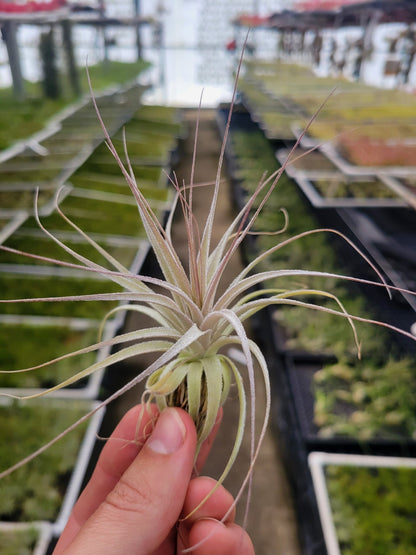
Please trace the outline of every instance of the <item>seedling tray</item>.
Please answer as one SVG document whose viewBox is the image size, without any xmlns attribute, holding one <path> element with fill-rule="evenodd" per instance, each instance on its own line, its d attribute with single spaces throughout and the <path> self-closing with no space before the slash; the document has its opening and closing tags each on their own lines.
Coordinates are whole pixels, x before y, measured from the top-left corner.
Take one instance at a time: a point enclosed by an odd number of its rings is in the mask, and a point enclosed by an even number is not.
<svg viewBox="0 0 416 555">
<path fill-rule="evenodd" d="M 27 212 L 22 210 L 14 212 L 12 215 L 6 215 L 0 208 L 0 245 L 17 229 L 18 229 L 27 218 L 28 216 Z"/>
<path fill-rule="evenodd" d="M 91 417 L 88 423 L 81 425 L 55 445 L 51 447 L 41 455 L 3 479 L 1 493 L 3 498 L 1 504 L 2 520 L 25 522 L 43 520 L 53 523 L 52 529 L 55 534 L 61 533 L 77 498 L 84 478 L 86 469 L 102 419 L 104 410 L 100 410 Z M 97 407 L 96 403 L 84 401 L 45 399 L 41 401 L 22 402 L 1 406 L 2 421 L 9 424 L 3 427 L 2 441 L 7 443 L 7 449 L 2 449 L 2 469 L 16 462 L 59 433 L 89 411 Z"/>
<path fill-rule="evenodd" d="M 22 184 L 9 184 L 8 188 L 7 186 L 0 187 L 0 204 L 2 211 L 7 211 L 10 213 L 16 213 L 16 211 L 24 210 L 30 213 L 33 212 L 36 196 L 36 189 L 33 184 L 28 182 L 26 185 Z M 39 186 L 39 192 L 37 196 L 37 205 L 40 208 L 52 200 L 56 194 L 56 187 L 53 183 Z"/>
<path fill-rule="evenodd" d="M 295 137 L 292 131 L 292 123 L 296 116 L 289 114 L 286 112 L 280 112 L 276 110 L 259 110 L 251 108 L 252 118 L 259 126 L 263 131 L 265 135 L 269 140 L 276 141 L 293 141 Z"/>
<path fill-rule="evenodd" d="M 124 191 L 131 196 L 130 189 L 124 177 L 119 175 L 109 175 L 99 172 L 89 172 L 81 168 L 70 179 L 71 184 L 76 187 L 107 192 L 120 193 Z M 146 198 L 150 200 L 154 198 L 159 200 L 164 190 L 165 199 L 168 195 L 167 181 L 169 173 L 168 167 L 164 168 L 159 166 L 135 166 L 135 178 L 138 185 Z"/>
<path fill-rule="evenodd" d="M 299 429 L 295 410 L 285 368 L 284 357 L 276 356 L 272 350 L 265 351 L 270 375 L 273 402 L 272 403 L 272 424 L 278 436 L 279 447 L 292 491 L 296 511 L 302 550 L 305 555 L 322 555 L 325 551 L 324 539 L 310 473 L 307 463 L 307 450 Z M 268 330 L 267 328 L 263 330 L 263 339 L 267 334 Z"/>
<path fill-rule="evenodd" d="M 72 321 L 72 325 L 66 325 L 59 319 L 50 319 L 35 318 L 23 324 L 20 319 L 10 319 L 6 321 L 0 321 L 0 370 L 5 372 L 34 366 L 64 355 L 65 353 L 81 349 L 98 342 L 98 326 L 87 320 Z M 39 389 L 51 387 L 76 374 L 79 370 L 93 364 L 96 356 L 94 351 L 74 358 L 64 360 L 48 367 L 21 373 L 0 373 L 0 391 L 4 392 L 10 388 L 19 389 Z M 87 380 L 83 380 L 77 384 L 73 384 L 75 388 L 84 388 Z"/>
<path fill-rule="evenodd" d="M 39 229 L 26 229 L 24 234 L 22 230 L 16 232 L 3 242 L 4 246 L 36 255 L 68 262 L 78 264 L 77 260 Z M 100 246 L 127 268 L 131 266 L 135 258 L 140 241 L 135 238 L 107 237 L 105 241 L 101 241 Z M 96 249 L 75 233 L 71 236 L 57 234 L 67 247 L 90 260 L 110 269 L 114 269 Z M 47 262 L 0 250 L 0 271 L 11 270 L 10 265 L 23 266 L 26 272 L 30 273 L 32 266 L 52 266 L 51 262 Z"/>
<path fill-rule="evenodd" d="M 414 175 L 415 167 L 411 166 L 359 166 L 352 164 L 343 158 L 343 157 L 334 145 L 329 142 L 327 142 L 320 147 L 320 149 L 344 175 L 349 176 L 383 174 L 383 175 L 400 176 L 405 177 Z"/>
<path fill-rule="evenodd" d="M 314 358 L 309 362 L 303 358 L 299 361 L 291 357 L 286 357 L 285 368 L 300 432 L 308 452 L 319 450 L 331 452 L 360 453 L 368 453 L 381 455 L 412 456 L 416 455 L 416 443 L 413 437 L 397 434 L 392 431 L 387 433 L 381 429 L 375 437 L 367 436 L 365 423 L 360 428 L 362 432 L 354 432 L 350 435 L 329 435 L 329 433 L 321 434 L 319 426 L 315 423 L 317 418 L 316 407 L 317 399 L 314 394 L 314 375 L 324 367 L 326 361 L 319 362 Z M 349 419 L 354 420 L 356 408 L 348 402 L 339 399 L 330 410 L 347 423 Z M 321 402 L 326 402 L 321 393 Z"/>
<path fill-rule="evenodd" d="M 290 157 L 290 161 L 286 167 L 286 172 L 291 176 L 298 175 L 299 172 L 304 172 L 305 175 L 326 175 L 333 176 L 342 175 L 334 164 L 320 151 L 318 149 L 311 151 L 307 148 L 297 147 Z M 285 162 L 291 151 L 290 149 L 280 149 L 276 152 L 276 156 L 281 165 Z"/>
<path fill-rule="evenodd" d="M 63 296 L 121 291 L 120 287 L 107 281 L 88 278 L 76 278 L 72 276 L 42 275 L 32 275 L 28 277 L 18 274 L 5 274 L 0 274 L 0 287 L 3 299 L 14 299 Z M 71 301 L 57 302 L 12 303 L 0 303 L 0 314 L 43 316 L 79 317 L 97 319 L 103 318 L 108 311 L 118 305 L 116 301 Z"/>
<path fill-rule="evenodd" d="M 52 528 L 49 522 L 33 522 L 29 524 L 9 522 L 0 522 L 0 544 L 3 555 L 44 555 L 47 553 L 52 534 Z"/>
<path fill-rule="evenodd" d="M 286 171 L 295 181 L 312 206 L 316 208 L 369 207 L 367 208 L 405 207 L 406 203 L 381 177 L 374 174 L 357 175 L 346 177 L 339 172 L 328 169 L 321 172 L 315 170 L 307 171 L 298 169 L 296 163 L 287 165 Z M 287 158 L 288 153 L 287 149 L 276 152 L 277 159 L 283 164 Z M 304 158 L 306 164 L 308 155 Z"/>
<path fill-rule="evenodd" d="M 415 546 L 414 521 L 416 510 L 413 493 L 416 480 L 416 459 L 395 457 L 365 456 L 346 454 L 331 454 L 320 452 L 314 452 L 309 455 L 309 462 L 328 555 L 339 555 L 343 552 L 393 553 L 410 553 Z"/>
<path fill-rule="evenodd" d="M 416 179 L 414 175 L 410 175 L 396 178 L 393 174 L 392 176 L 385 176 L 384 179 L 395 192 L 404 199 L 406 203 L 414 209 L 416 209 Z"/>
<path fill-rule="evenodd" d="M 81 228 L 86 234 L 97 233 L 106 236 L 120 235 L 125 236 L 144 237 L 143 227 L 137 210 L 137 206 L 130 202 L 132 198 L 126 196 L 130 201 L 127 203 L 113 202 L 108 200 L 88 199 L 77 195 L 76 188 L 60 202 L 60 206 L 65 215 Z M 54 212 L 54 203 L 49 206 L 45 206 L 44 213 L 49 214 L 41 219 L 46 228 L 51 231 L 61 231 L 74 233 L 74 229 L 68 224 L 64 220 L 58 213 Z M 31 219 L 23 227 L 38 227 Z"/>
</svg>

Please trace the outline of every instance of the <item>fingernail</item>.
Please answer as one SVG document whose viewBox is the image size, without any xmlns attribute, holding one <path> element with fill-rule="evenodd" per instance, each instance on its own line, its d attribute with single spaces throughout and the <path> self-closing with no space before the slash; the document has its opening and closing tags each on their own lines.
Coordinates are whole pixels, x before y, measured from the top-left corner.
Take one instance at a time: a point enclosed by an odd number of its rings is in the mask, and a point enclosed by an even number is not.
<svg viewBox="0 0 416 555">
<path fill-rule="evenodd" d="M 186 429 L 179 415 L 175 409 L 170 408 L 163 411 L 158 418 L 155 428 L 147 442 L 147 446 L 155 452 L 161 454 L 171 454 L 175 452 L 180 448 L 184 441 L 186 432 Z"/>
</svg>

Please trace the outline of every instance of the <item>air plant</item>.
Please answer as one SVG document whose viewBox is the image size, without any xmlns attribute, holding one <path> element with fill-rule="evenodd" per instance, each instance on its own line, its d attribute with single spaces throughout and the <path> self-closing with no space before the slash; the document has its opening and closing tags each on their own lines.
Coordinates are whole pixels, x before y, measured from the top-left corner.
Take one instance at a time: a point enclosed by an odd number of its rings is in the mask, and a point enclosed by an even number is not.
<svg viewBox="0 0 416 555">
<path fill-rule="evenodd" d="M 196 162 L 198 125 L 196 131 L 192 173 L 189 184 L 180 184 L 175 177 L 170 180 L 176 191 L 175 203 L 164 229 L 143 195 L 136 181 L 128 156 L 127 140 L 124 147 L 127 163 L 123 163 L 96 108 L 109 148 L 134 196 L 147 237 L 159 264 L 163 278 L 133 274 L 86 234 L 61 211 L 57 198 L 56 211 L 112 265 L 111 271 L 87 259 L 52 235 L 43 225 L 37 213 L 36 218 L 42 230 L 75 259 L 77 263 L 62 262 L 21 252 L 3 246 L 2 249 L 72 268 L 81 269 L 97 274 L 123 287 L 125 291 L 105 294 L 28 299 L 0 300 L 1 303 L 43 301 L 116 300 L 122 304 L 107 313 L 106 320 L 119 311 L 143 313 L 153 320 L 154 327 L 124 333 L 34 367 L 20 371 L 34 370 L 66 358 L 97 350 L 105 346 L 117 346 L 118 350 L 45 392 L 51 392 L 67 386 L 103 368 L 135 356 L 152 353 L 160 355 L 145 370 L 100 404 L 101 408 L 140 382 L 146 380 L 144 405 L 155 401 L 161 410 L 167 406 L 180 406 L 189 412 L 196 425 L 199 449 L 214 425 L 219 409 L 226 399 L 232 382 L 236 384 L 240 409 L 238 427 L 234 444 L 219 483 L 224 480 L 236 459 L 246 429 L 248 412 L 251 443 L 249 468 L 235 502 L 239 499 L 244 488 L 251 483 L 252 470 L 268 425 L 271 401 L 269 378 L 266 361 L 257 344 L 249 338 L 243 324 L 254 314 L 270 305 L 290 304 L 337 314 L 348 320 L 358 344 L 353 320 L 369 321 L 362 317 L 348 314 L 339 298 L 329 292 L 302 288 L 258 288 L 262 283 L 281 278 L 306 279 L 310 276 L 339 277 L 352 280 L 356 279 L 323 272 L 291 269 L 254 272 L 257 266 L 268 257 L 308 233 L 328 232 L 332 230 L 312 230 L 286 240 L 261 253 L 230 282 L 224 292 L 219 293 L 219 284 L 230 261 L 252 229 L 257 216 L 272 193 L 302 136 L 298 140 L 286 163 L 277 171 L 261 179 L 253 195 L 232 222 L 217 244 L 213 244 L 213 229 L 221 181 L 220 177 L 234 103 L 235 87 L 216 174 L 209 211 L 203 226 L 200 230 L 193 214 L 193 201 L 196 188 L 194 173 Z M 175 249 L 171 232 L 174 214 L 178 205 L 182 209 L 189 256 L 188 268 L 183 265 Z M 256 401 L 255 378 L 255 362 L 265 384 L 264 414 L 260 431 L 256 433 L 255 410 Z M 0 479 L 36 456 L 91 415 L 91 412 L 25 459 L 0 474 Z M 231 347 L 242 349 L 247 371 L 249 392 L 246 393 L 243 377 L 229 353 Z M 310 298 L 333 300 L 334 308 L 311 303 Z M 374 284 L 387 287 L 382 280 Z M 397 329 L 387 324 L 379 323 L 392 329 Z M 407 331 L 400 332 L 413 338 Z M 365 255 L 353 247 L 366 260 Z M 29 399 L 38 395 L 23 397 Z"/>
</svg>

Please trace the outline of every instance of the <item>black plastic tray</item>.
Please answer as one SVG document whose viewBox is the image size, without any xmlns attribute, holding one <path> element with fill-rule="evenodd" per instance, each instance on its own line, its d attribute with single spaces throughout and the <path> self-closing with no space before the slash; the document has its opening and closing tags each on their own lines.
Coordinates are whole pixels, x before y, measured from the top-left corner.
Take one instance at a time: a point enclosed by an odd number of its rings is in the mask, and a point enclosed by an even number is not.
<svg viewBox="0 0 416 555">
<path fill-rule="evenodd" d="M 314 412 L 313 375 L 322 368 L 323 363 L 319 364 L 316 359 L 309 362 L 304 360 L 299 361 L 290 357 L 285 357 L 285 366 L 291 397 L 294 407 L 301 436 L 308 452 L 317 451 L 353 453 L 379 455 L 416 456 L 416 441 L 409 437 L 385 438 L 381 437 L 365 440 L 360 440 L 354 437 L 348 437 L 340 436 L 325 438 L 319 436 L 319 429 L 314 423 Z M 353 409 L 346 405 L 340 404 L 335 410 L 347 413 Z"/>
</svg>

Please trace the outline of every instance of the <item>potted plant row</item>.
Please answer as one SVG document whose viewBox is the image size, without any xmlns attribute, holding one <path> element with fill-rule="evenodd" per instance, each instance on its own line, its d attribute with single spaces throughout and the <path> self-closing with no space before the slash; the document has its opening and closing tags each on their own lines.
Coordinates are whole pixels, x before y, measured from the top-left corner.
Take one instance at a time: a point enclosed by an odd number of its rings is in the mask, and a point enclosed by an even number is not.
<svg viewBox="0 0 416 555">
<path fill-rule="evenodd" d="M 297 307 L 282 306 L 273 311 L 274 349 L 286 355 L 287 375 L 297 394 L 296 399 L 301 420 L 308 428 L 305 438 L 349 436 L 353 440 L 385 437 L 392 441 L 406 441 L 413 444 L 415 431 L 412 413 L 414 406 L 412 400 L 412 377 L 415 373 L 411 352 L 407 353 L 398 347 L 383 328 L 356 323 L 358 338 L 362 345 L 362 362 L 358 360 L 354 336 L 344 319 L 329 313 Z M 270 267 L 324 269 L 328 272 L 338 274 L 347 273 L 339 264 L 333 247 L 323 233 L 306 237 L 279 251 L 270 258 Z M 281 218 L 276 209 L 280 205 L 288 210 L 289 217 L 288 232 L 280 234 L 280 240 L 316 223 L 290 180 L 281 177 L 275 195 L 276 203 L 270 198 L 264 211 L 257 220 L 257 230 L 269 232 L 278 229 Z M 365 297 L 359 287 L 352 287 L 329 277 L 309 279 L 307 286 L 317 290 L 329 291 L 339 299 L 350 314 L 372 314 Z M 253 164 L 261 168 L 260 151 L 266 152 L 267 145 L 260 146 L 261 138 L 253 132 L 251 137 L 232 133 L 232 144 L 235 151 L 240 152 L 240 177 L 253 175 L 253 179 L 244 179 L 244 186 L 249 190 L 255 187 Z M 276 237 L 265 235 L 257 238 L 262 251 L 275 243 Z M 399 383 L 405 383 L 411 399 L 398 391 L 394 394 L 392 387 L 399 375 Z M 319 304 L 337 309 L 337 305 L 332 298 L 326 300 L 323 296 Z M 285 288 L 286 282 L 279 278 L 277 285 Z M 313 302 L 313 297 L 305 297 L 306 301 Z M 379 367 L 384 367 L 384 371 L 375 371 Z M 317 434 L 317 422 L 321 430 Z"/>
<path fill-rule="evenodd" d="M 347 176 L 357 176 L 381 172 L 387 175 L 411 176 L 414 172 L 416 125 L 416 106 L 412 96 L 400 90 L 381 90 L 356 82 L 350 82 L 337 78 L 320 78 L 307 68 L 273 61 L 260 63 L 256 60 L 255 64 L 250 61 L 245 62 L 245 78 L 241 81 L 240 90 L 249 110 L 269 138 L 276 140 L 290 140 L 289 129 L 306 148 L 317 147 Z M 306 134 L 300 135 L 310 122 Z M 275 132 L 270 134 L 273 125 L 277 125 Z M 314 113 L 320 108 L 318 117 L 314 118 Z"/>
<path fill-rule="evenodd" d="M 62 183 L 89 155 L 99 142 L 103 141 L 103 135 L 91 101 L 83 105 L 77 104 L 59 114 L 51 121 L 47 129 L 23 142 L 15 154 L 12 149 L 8 158 L 7 153 L 3 155 L 3 162 L 0 166 L 0 173 L 3 184 L 33 184 L 34 176 L 37 184 L 45 184 L 50 183 L 56 186 Z M 122 92 L 114 92 L 110 95 L 105 95 L 97 99 L 98 106 L 107 111 L 109 129 L 113 133 L 131 117 L 142 91 L 140 87 L 135 86 Z M 82 110 L 87 110 L 91 117 L 82 116 Z M 115 102 L 117 97 L 121 98 L 122 102 Z M 71 134 L 67 129 L 75 131 Z M 59 145 L 58 151 L 54 148 Z"/>
<path fill-rule="evenodd" d="M 275 414 L 294 491 L 300 526 L 307 546 L 306 553 L 319 553 L 323 551 L 321 526 L 316 517 L 316 502 L 307 465 L 307 454 L 314 449 L 359 452 L 371 450 L 376 453 L 408 455 L 415 452 L 416 427 L 414 402 L 416 379 L 414 353 L 397 344 L 386 331 L 374 326 L 357 324 L 358 337 L 362 345 L 362 361 L 358 360 L 354 335 L 345 320 L 330 314 L 287 306 L 269 311 L 267 323 L 261 321 L 258 326 L 262 339 L 270 338 L 266 347 L 274 392 L 279 398 L 279 407 Z M 269 233 L 284 228 L 284 222 L 279 209 L 284 206 L 288 213 L 288 229 L 277 236 L 260 235 L 251 240 L 245 256 L 254 258 L 253 248 L 261 252 L 292 235 L 317 227 L 316 217 L 292 180 L 283 175 L 256 223 L 256 231 Z M 231 129 L 231 139 L 233 176 L 243 191 L 253 192 L 266 167 L 270 171 L 278 167 L 272 164 L 273 148 L 255 127 L 251 129 Z M 349 273 L 340 264 L 336 254 L 337 244 L 322 233 L 307 236 L 277 251 L 268 268 L 300 268 L 322 270 L 332 273 Z M 359 287 L 346 285 L 330 277 L 308 280 L 307 287 L 330 291 L 339 298 L 347 310 L 354 314 L 371 314 L 366 296 Z M 280 279 L 274 286 L 293 288 L 293 283 Z M 396 299 L 393 303 L 394 312 L 400 313 L 401 304 Z M 333 300 L 319 300 L 328 306 Z M 299 279 L 299 288 L 307 286 Z"/>
<path fill-rule="evenodd" d="M 92 174 L 88 164 L 98 156 L 94 152 L 71 178 L 71 184 L 60 196 L 60 208 L 78 226 L 92 237 L 113 256 L 132 271 L 137 272 L 144 260 L 148 249 L 131 195 L 127 195 L 127 185 L 121 176 L 108 174 L 101 166 Z M 32 216 L 3 242 L 6 247 L 49 259 L 25 258 L 12 251 L 2 251 L 0 255 L 2 289 L 5 293 L 6 298 L 38 297 L 40 291 L 48 291 L 47 296 L 78 295 L 92 293 L 109 292 L 109 287 L 95 274 L 58 266 L 49 260 L 54 258 L 70 262 L 75 260 L 41 230 Z M 80 303 L 30 303 L 3 305 L 3 317 L 7 324 L 14 320 L 16 333 L 22 338 L 31 336 L 28 332 L 18 326 L 25 321 L 28 328 L 41 324 L 38 332 L 49 335 L 55 322 L 60 333 L 72 338 L 80 324 L 95 333 L 98 341 L 97 324 L 110 309 L 117 306 L 117 302 L 97 301 Z M 106 260 L 55 211 L 55 200 L 40 209 L 42 223 L 48 231 L 78 253 L 111 269 Z M 170 208 L 171 196 L 166 188 L 168 168 L 157 166 L 140 166 L 136 164 L 137 179 L 146 181 L 143 190 L 154 209 L 158 209 L 161 215 Z M 166 154 L 171 151 L 174 140 L 183 130 L 177 118 L 177 110 L 153 107 L 144 107 L 137 111 L 137 118 L 141 113 L 146 124 L 141 136 L 150 140 L 155 137 L 155 133 L 150 133 L 152 118 L 156 118 L 156 130 L 166 121 L 166 128 L 163 133 Z M 83 387 L 62 392 L 67 396 L 88 396 L 96 394 L 98 384 L 97 373 Z M 56 381 L 61 370 L 54 375 L 41 378 L 36 385 L 28 375 L 26 381 L 19 379 L 20 387 L 38 387 Z M 105 339 L 122 325 L 122 313 L 116 313 L 114 318 L 106 324 Z M 74 372 L 74 365 L 80 362 L 64 360 L 60 363 L 68 375 Z M 32 362 L 26 356 L 26 362 L 20 359 L 21 367 L 33 366 Z M 14 374 L 13 387 L 17 387 L 16 380 L 23 375 Z M 119 287 L 114 284 L 113 291 L 120 291 Z M 5 359 L 5 366 L 11 361 Z"/>
<path fill-rule="evenodd" d="M 103 318 L 117 302 L 93 301 L 89 302 L 43 302 L 3 304 L 0 321 L 0 371 L 31 367 L 58 356 L 59 360 L 51 366 L 20 373 L 0 373 L 1 393 L 22 395 L 42 392 L 109 354 L 112 338 L 123 323 L 123 312 L 117 312 L 98 333 Z M 126 194 L 127 186 L 119 177 L 97 163 L 92 172 L 91 167 L 101 154 L 94 151 L 71 177 L 71 181 L 57 199 L 50 200 L 39 207 L 39 215 L 43 226 L 68 247 L 110 269 L 108 262 L 71 226 L 56 212 L 56 202 L 65 215 L 134 273 L 139 271 L 148 251 L 148 245 L 130 196 Z M 30 523 L 35 531 L 40 527 L 56 537 L 61 533 L 80 488 L 101 421 L 103 411 L 98 411 L 87 424 L 83 424 L 38 458 L 4 479 L 1 486 L 4 493 L 2 521 L 9 523 Z M 6 249 L 0 252 L 0 285 L 4 298 L 36 298 L 111 292 L 111 286 L 94 273 L 54 264 L 53 259 L 75 262 L 73 258 L 41 230 L 35 218 L 27 215 L 1 240 Z M 47 441 L 49 437 L 42 437 L 40 430 L 55 436 L 94 407 L 88 399 L 98 398 L 104 369 L 74 387 L 70 386 L 53 393 L 53 398 L 38 402 L 1 407 L 5 433 L 10 432 L 13 441 L 2 436 L 2 444 L 10 443 L 14 448 L 7 451 L 9 458 L 1 461 L 1 469 L 6 468 Z M 140 136 L 140 141 L 152 141 L 156 135 L 150 132 L 152 117 L 156 117 L 156 127 L 162 128 L 164 119 L 169 133 L 165 130 L 160 141 L 155 140 L 157 165 L 132 161 L 137 178 L 145 181 L 144 192 L 161 219 L 170 208 L 172 197 L 167 191 L 170 157 L 182 128 L 177 118 L 177 110 L 153 109 L 144 111 L 148 133 L 144 130 Z M 100 340 L 110 340 L 97 352 L 87 351 L 79 356 L 66 359 L 63 354 L 95 343 Z M 39 535 L 38 554 L 44 553 L 44 541 Z M 31 549 L 35 540 L 31 531 L 26 539 Z M 32 253 L 32 257 L 22 257 L 17 251 Z M 116 284 L 112 290 L 121 291 Z M 13 546 L 15 539 L 7 541 Z"/>
<path fill-rule="evenodd" d="M 272 97 L 261 89 L 256 82 L 243 76 L 239 80 L 238 86 L 239 94 L 243 103 L 251 113 L 253 119 L 264 132 L 267 138 L 271 140 L 294 140 L 294 135 L 292 129 L 299 120 L 299 116 L 295 113 L 288 111 L 284 105 L 280 105 L 276 97 Z"/>
</svg>

